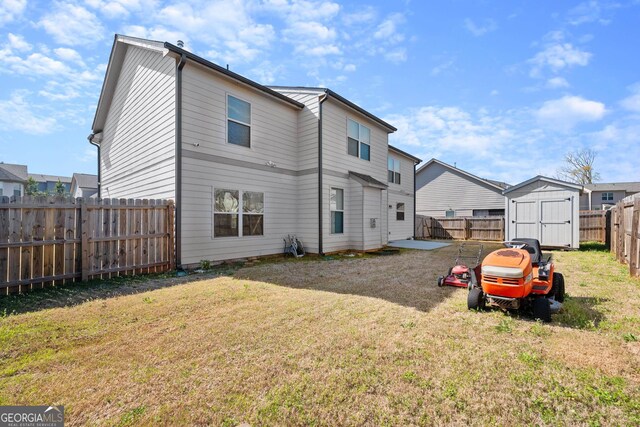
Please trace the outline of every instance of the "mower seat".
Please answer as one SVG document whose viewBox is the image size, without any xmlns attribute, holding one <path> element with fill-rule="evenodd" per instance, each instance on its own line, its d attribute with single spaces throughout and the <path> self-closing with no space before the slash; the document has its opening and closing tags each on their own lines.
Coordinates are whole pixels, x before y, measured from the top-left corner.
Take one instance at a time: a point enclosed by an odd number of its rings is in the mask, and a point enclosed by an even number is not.
<svg viewBox="0 0 640 427">
<path fill-rule="evenodd" d="M 533 265 L 539 264 L 542 258 L 542 254 L 539 241 L 537 239 L 527 238 L 516 238 L 512 241 L 525 243 L 528 245 L 524 249 L 528 251 L 531 256 L 531 261 Z"/>
</svg>

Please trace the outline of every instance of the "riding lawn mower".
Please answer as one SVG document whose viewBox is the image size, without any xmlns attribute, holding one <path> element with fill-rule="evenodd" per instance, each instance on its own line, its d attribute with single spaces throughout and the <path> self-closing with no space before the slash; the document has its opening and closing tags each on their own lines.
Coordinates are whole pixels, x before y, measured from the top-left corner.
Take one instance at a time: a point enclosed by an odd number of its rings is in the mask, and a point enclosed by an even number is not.
<svg viewBox="0 0 640 427">
<path fill-rule="evenodd" d="M 469 290 L 467 304 L 469 309 L 482 309 L 488 306 L 496 306 L 504 310 L 531 310 L 534 318 L 547 322 L 551 322 L 551 314 L 560 310 L 565 294 L 564 278 L 561 273 L 556 272 L 550 256 L 541 253 L 539 240 L 522 238 L 504 243 L 505 248 L 493 251 L 482 260 L 480 278 L 469 282 Z"/>
</svg>

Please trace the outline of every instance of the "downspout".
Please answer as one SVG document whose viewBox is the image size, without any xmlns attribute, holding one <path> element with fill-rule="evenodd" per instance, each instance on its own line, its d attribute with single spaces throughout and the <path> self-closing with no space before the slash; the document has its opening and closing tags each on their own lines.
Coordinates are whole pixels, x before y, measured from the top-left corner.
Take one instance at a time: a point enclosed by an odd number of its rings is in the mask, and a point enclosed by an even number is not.
<svg viewBox="0 0 640 427">
<path fill-rule="evenodd" d="M 90 144 L 95 146 L 97 149 L 97 194 L 99 200 L 101 197 L 101 151 L 99 143 L 92 141 L 96 133 L 100 133 L 103 131 L 101 130 L 94 133 L 90 134 L 87 138 Z"/>
<path fill-rule="evenodd" d="M 324 255 L 323 248 L 323 163 L 322 159 L 323 155 L 322 148 L 323 137 L 322 128 L 322 115 L 323 109 L 322 109 L 324 101 L 329 97 L 328 92 L 326 89 L 319 102 L 318 136 L 318 225 L 319 241 L 318 252 L 320 256 Z"/>
<path fill-rule="evenodd" d="M 181 255 L 181 228 L 182 206 L 182 127 L 182 70 L 186 63 L 186 55 L 183 53 L 176 64 L 175 111 L 175 175 L 175 196 L 176 200 L 175 207 L 175 242 L 176 248 L 175 252 L 176 260 L 176 269 L 182 270 Z"/>
<path fill-rule="evenodd" d="M 416 214 L 417 210 L 416 203 L 416 167 L 417 165 L 414 161 L 413 187 L 413 238 L 415 241 L 416 237 Z"/>
</svg>

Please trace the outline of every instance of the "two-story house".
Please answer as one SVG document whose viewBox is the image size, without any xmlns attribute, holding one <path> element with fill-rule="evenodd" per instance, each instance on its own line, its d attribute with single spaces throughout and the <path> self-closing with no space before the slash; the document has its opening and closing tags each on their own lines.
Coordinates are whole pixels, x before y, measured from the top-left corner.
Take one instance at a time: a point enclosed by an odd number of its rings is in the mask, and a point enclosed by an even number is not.
<svg viewBox="0 0 640 427">
<path fill-rule="evenodd" d="M 367 250 L 383 247 L 390 239 L 413 237 L 413 170 L 420 159 L 388 146 L 388 136 L 396 128 L 330 90 L 322 88 L 266 87 L 172 44 L 116 35 L 89 141 L 99 147 L 99 198 L 166 198 L 176 200 L 176 249 L 178 265 L 193 265 L 204 259 L 220 260 L 280 253 L 283 249 L 283 237 L 296 233 L 308 252 L 320 254 L 348 249 Z"/>
<path fill-rule="evenodd" d="M 586 191 L 580 198 L 580 210 L 601 210 L 610 208 L 623 199 L 629 196 L 640 192 L 640 182 L 619 182 L 615 183 L 605 183 L 585 184 L 584 187 Z"/>
<path fill-rule="evenodd" d="M 26 165 L 11 164 L 0 162 L 0 196 L 6 196 L 10 197 L 13 196 L 19 197 L 24 195 L 25 188 L 28 178 L 28 171 Z"/>
</svg>

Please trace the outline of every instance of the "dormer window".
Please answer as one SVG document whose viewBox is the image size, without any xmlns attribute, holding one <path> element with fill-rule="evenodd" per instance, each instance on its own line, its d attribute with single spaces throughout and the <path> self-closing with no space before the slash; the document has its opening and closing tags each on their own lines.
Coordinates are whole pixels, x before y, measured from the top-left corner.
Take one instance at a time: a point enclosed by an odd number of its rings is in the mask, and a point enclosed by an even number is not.
<svg viewBox="0 0 640 427">
<path fill-rule="evenodd" d="M 353 120 L 349 119 L 347 120 L 348 154 L 357 157 L 359 157 L 364 160 L 370 161 L 370 129 Z"/>
</svg>

